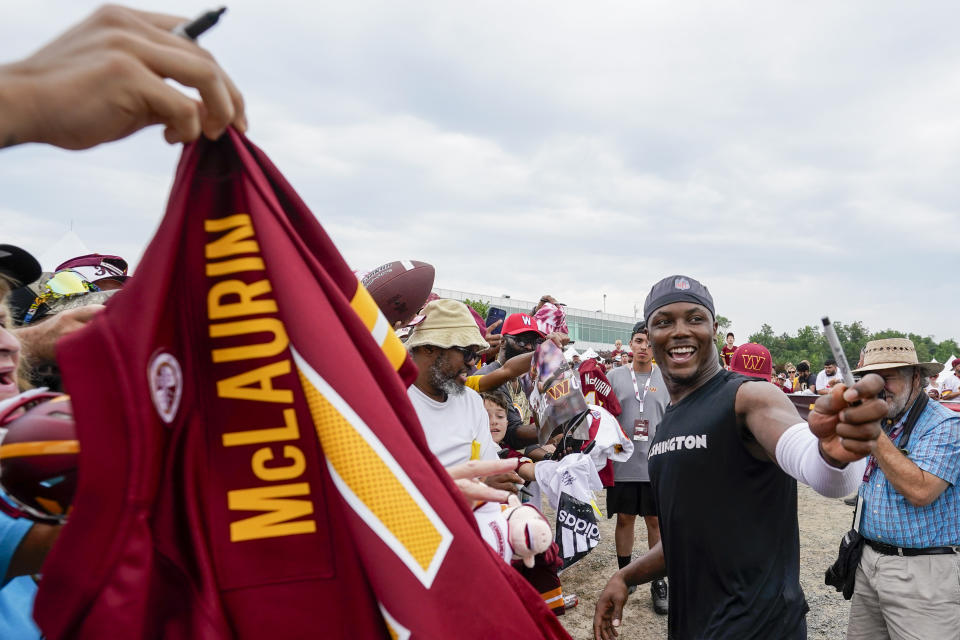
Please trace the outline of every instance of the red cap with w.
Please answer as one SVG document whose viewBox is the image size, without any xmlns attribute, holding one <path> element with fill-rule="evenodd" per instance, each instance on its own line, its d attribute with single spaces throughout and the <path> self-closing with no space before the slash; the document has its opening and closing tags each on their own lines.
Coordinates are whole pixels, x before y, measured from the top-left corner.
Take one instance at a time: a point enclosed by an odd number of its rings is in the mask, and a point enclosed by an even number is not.
<svg viewBox="0 0 960 640">
<path fill-rule="evenodd" d="M 771 356 L 767 348 L 757 343 L 747 343 L 737 348 L 732 357 L 730 367 L 732 371 L 752 377 L 770 380 L 772 369 L 772 361 Z"/>
<path fill-rule="evenodd" d="M 531 331 L 536 333 L 545 338 L 545 334 L 540 329 L 536 320 L 526 313 L 514 313 L 507 317 L 502 326 L 502 335 L 516 335 Z"/>
</svg>

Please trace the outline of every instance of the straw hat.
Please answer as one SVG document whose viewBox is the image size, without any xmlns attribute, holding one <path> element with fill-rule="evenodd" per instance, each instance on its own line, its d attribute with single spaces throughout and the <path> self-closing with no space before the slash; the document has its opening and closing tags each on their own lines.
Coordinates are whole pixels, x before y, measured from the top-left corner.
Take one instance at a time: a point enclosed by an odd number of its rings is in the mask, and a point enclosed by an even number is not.
<svg viewBox="0 0 960 640">
<path fill-rule="evenodd" d="M 883 370 L 914 366 L 919 368 L 924 376 L 932 375 L 941 371 L 944 365 L 932 362 L 919 362 L 915 347 L 911 340 L 904 338 L 889 338 L 867 342 L 863 352 L 863 366 L 857 369 L 852 373 L 861 374 Z"/>
<path fill-rule="evenodd" d="M 480 333 L 476 324 L 466 305 L 458 301 L 449 299 L 441 299 L 430 302 L 423 310 L 424 320 L 414 328 L 405 344 L 408 349 L 419 346 L 429 345 L 444 348 L 477 346 L 482 350 L 490 347 Z"/>
</svg>

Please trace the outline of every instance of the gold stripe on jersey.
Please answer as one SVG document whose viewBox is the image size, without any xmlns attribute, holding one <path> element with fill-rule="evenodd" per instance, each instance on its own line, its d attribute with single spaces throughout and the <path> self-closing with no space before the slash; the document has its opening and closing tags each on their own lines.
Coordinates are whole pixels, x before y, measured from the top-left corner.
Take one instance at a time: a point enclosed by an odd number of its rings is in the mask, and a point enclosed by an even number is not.
<svg viewBox="0 0 960 640">
<path fill-rule="evenodd" d="M 380 440 L 354 411 L 318 373 L 314 371 L 291 345 L 291 349 L 314 424 L 332 479 L 340 492 L 353 509 L 424 585 L 429 588 L 452 540 L 452 534 Z"/>
<path fill-rule="evenodd" d="M 398 371 L 407 356 L 406 349 L 395 333 L 369 293 L 363 285 L 358 282 L 356 291 L 350 303 L 353 308 L 382 349 L 391 365 Z"/>
</svg>

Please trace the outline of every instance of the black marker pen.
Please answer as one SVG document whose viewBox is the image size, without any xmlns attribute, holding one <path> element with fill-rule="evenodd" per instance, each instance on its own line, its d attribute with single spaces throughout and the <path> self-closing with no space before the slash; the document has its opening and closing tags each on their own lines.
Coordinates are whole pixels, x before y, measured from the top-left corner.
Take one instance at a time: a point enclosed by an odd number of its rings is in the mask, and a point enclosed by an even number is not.
<svg viewBox="0 0 960 640">
<path fill-rule="evenodd" d="M 194 41 L 202 34 L 208 30 L 216 24 L 222 14 L 226 11 L 226 7 L 221 7 L 218 9 L 209 11 L 205 13 L 193 20 L 176 26 L 172 31 L 176 35 L 183 37 L 189 40 Z"/>
</svg>

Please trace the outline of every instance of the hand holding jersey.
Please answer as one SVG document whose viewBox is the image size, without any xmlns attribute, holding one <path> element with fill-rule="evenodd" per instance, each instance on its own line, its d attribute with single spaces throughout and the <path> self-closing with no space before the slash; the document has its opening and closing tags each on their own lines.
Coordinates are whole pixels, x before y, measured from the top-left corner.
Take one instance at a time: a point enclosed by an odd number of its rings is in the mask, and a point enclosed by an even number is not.
<svg viewBox="0 0 960 640">
<path fill-rule="evenodd" d="M 165 126 L 164 137 L 170 143 L 193 141 L 202 134 L 212 140 L 219 138 L 229 124 L 243 133 L 247 128 L 243 99 L 235 85 L 210 54 L 192 41 L 172 32 L 185 18 L 107 5 L 24 60 L 0 66 L 0 148 L 26 142 L 42 142 L 68 149 L 84 149 L 127 136 L 147 126 L 160 123 Z M 164 81 L 168 78 L 198 91 L 200 100 L 194 100 Z"/>
</svg>

